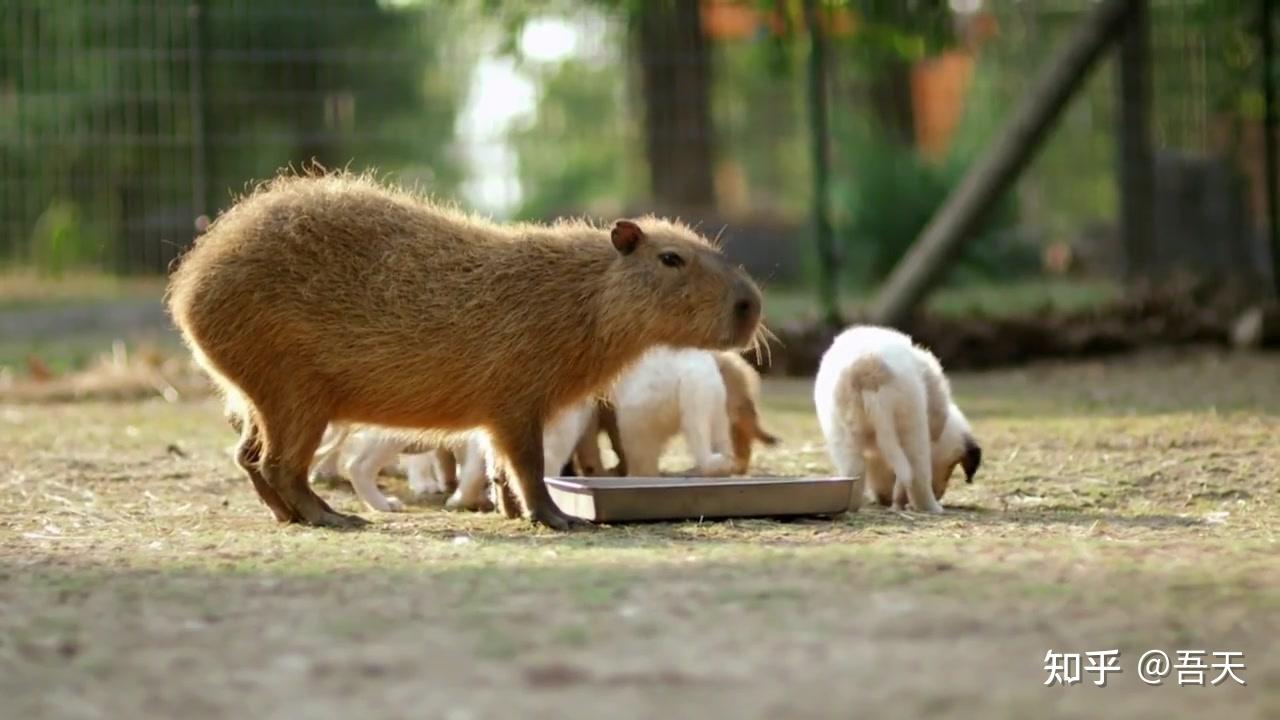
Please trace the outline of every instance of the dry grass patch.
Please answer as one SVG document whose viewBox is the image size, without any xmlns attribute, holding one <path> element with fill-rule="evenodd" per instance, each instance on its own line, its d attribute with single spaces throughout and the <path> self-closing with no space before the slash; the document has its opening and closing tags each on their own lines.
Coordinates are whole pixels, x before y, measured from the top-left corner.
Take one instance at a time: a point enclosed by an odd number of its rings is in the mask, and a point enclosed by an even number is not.
<svg viewBox="0 0 1280 720">
<path fill-rule="evenodd" d="M 681 715 L 693 708 L 713 717 L 983 716 L 1162 717 L 1219 713 L 1262 718 L 1280 713 L 1280 668 L 1269 647 L 1280 626 L 1280 566 L 1275 563 L 1280 499 L 1280 357 L 1157 354 L 1118 363 L 1059 365 L 955 377 L 956 390 L 988 452 L 976 485 L 954 487 L 940 518 L 873 510 L 833 520 L 658 523 L 560 535 L 489 515 L 449 514 L 430 501 L 354 534 L 276 526 L 228 458 L 232 435 L 212 401 L 0 405 L 0 693 L 14 717 L 267 716 L 524 717 Z M 785 442 L 759 456 L 761 473 L 829 472 L 804 382 L 774 380 L 765 387 L 766 420 Z M 1245 650 L 1248 687 L 1147 687 L 1136 679 L 1136 659 L 1143 650 Z M 1123 672 L 1106 687 L 1044 688 L 1043 654 L 1048 650 L 1121 649 Z M 349 491 L 325 488 L 341 510 L 364 512 Z M 386 479 L 387 488 L 404 495 L 403 481 Z"/>
</svg>

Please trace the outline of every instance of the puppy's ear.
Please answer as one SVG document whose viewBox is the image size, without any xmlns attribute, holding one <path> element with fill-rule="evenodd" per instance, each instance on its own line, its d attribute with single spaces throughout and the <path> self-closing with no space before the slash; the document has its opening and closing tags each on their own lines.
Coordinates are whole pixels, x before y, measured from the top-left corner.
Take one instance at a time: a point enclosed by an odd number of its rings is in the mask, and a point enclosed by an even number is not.
<svg viewBox="0 0 1280 720">
<path fill-rule="evenodd" d="M 611 241 L 617 251 L 624 256 L 632 253 L 644 238 L 644 234 L 640 227 L 633 222 L 626 220 L 618 220 L 611 232 Z"/>
<path fill-rule="evenodd" d="M 967 484 L 972 484 L 974 478 L 980 466 L 982 457 L 982 450 L 972 437 L 966 436 L 964 442 L 965 451 L 961 463 L 963 469 L 965 473 Z"/>
</svg>

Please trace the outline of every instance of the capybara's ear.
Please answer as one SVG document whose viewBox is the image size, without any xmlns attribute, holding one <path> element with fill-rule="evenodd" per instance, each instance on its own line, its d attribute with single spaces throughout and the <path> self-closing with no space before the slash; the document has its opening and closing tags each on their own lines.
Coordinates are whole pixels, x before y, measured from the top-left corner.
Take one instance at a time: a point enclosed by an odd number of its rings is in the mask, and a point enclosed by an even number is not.
<svg viewBox="0 0 1280 720">
<path fill-rule="evenodd" d="M 973 479 L 977 472 L 981 463 L 982 455 L 981 447 L 970 437 L 965 437 L 965 452 L 961 464 L 966 476 L 966 484 L 972 484 Z"/>
<path fill-rule="evenodd" d="M 643 239 L 645 235 L 638 225 L 628 220 L 618 220 L 611 232 L 611 239 L 614 246 L 621 255 L 630 255 Z"/>
</svg>

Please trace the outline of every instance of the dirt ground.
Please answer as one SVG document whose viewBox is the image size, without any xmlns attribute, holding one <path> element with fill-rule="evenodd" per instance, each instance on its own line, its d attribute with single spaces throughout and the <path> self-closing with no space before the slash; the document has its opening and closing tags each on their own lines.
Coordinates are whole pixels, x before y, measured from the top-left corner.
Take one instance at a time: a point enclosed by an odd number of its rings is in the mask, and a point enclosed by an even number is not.
<svg viewBox="0 0 1280 720">
<path fill-rule="evenodd" d="M 1051 365 L 954 377 L 958 393 L 986 447 L 986 463 L 975 485 L 954 484 L 941 518 L 872 509 L 834 520 L 708 522 L 607 527 L 563 536 L 497 517 L 444 512 L 438 499 L 351 534 L 276 525 L 229 459 L 232 435 L 212 402 L 0 406 L 0 718 L 253 718 L 719 717 L 732 718 L 905 717 L 1280 717 L 1280 662 L 1272 649 L 1280 627 L 1280 356 L 1179 352 L 1091 364 Z M 759 473 L 829 473 L 804 381 L 769 381 L 765 422 L 785 443 L 759 456 Z M 1206 687 L 1148 686 L 1138 679 L 1138 657 L 1149 649 L 1190 650 L 1245 652 L 1244 687 L 1230 681 Z M 1100 688 L 1089 674 L 1072 687 L 1046 687 L 1045 654 L 1119 649 L 1121 671 Z M 364 512 L 349 491 L 323 489 L 343 510 Z"/>
</svg>

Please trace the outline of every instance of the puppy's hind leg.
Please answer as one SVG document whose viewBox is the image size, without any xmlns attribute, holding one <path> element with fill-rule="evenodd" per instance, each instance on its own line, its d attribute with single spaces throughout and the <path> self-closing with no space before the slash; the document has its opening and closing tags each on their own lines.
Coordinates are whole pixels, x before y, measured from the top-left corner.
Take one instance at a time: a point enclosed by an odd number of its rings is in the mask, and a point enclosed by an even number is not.
<svg viewBox="0 0 1280 720">
<path fill-rule="evenodd" d="M 915 510 L 925 512 L 943 512 L 932 493 L 928 459 L 928 430 L 922 396 L 917 403 L 892 390 L 864 391 L 863 398 L 868 418 L 874 429 L 877 446 L 884 461 L 894 473 L 896 488 L 904 488 Z M 900 417 L 905 418 L 905 422 L 899 423 Z"/>
<path fill-rule="evenodd" d="M 385 496 L 377 485 L 376 479 L 383 468 L 395 461 L 405 444 L 402 440 L 392 437 L 377 435 L 361 446 L 359 452 L 348 461 L 346 469 L 353 488 L 358 497 L 372 510 L 383 512 L 396 512 L 404 509 L 403 503 L 397 498 Z"/>
<path fill-rule="evenodd" d="M 310 481 L 313 483 L 332 481 L 341 477 L 339 469 L 339 462 L 344 444 L 351 431 L 348 425 L 336 425 L 331 423 L 326 430 L 309 474 Z"/>
<path fill-rule="evenodd" d="M 846 428 L 842 428 L 829 434 L 827 438 L 828 451 L 835 467 L 836 475 L 853 479 L 848 512 L 855 512 L 860 509 L 864 496 L 866 479 L 865 464 L 861 451 L 855 444 Z"/>
<path fill-rule="evenodd" d="M 458 509 L 483 512 L 493 511 L 495 505 L 488 497 L 488 470 L 486 466 L 486 449 L 484 444 L 474 440 L 469 440 L 459 450 L 457 457 L 460 461 L 457 474 L 456 488 L 446 502 L 446 508 L 453 510 Z"/>
<path fill-rule="evenodd" d="M 682 385 L 679 397 L 679 405 L 681 429 L 689 452 L 693 455 L 697 472 L 705 476 L 726 476 L 732 474 L 734 463 L 729 454 L 731 449 L 725 405 L 725 392 L 722 384 L 717 388 L 695 384 L 691 386 Z"/>
<path fill-rule="evenodd" d="M 903 483 L 899 474 L 895 486 L 895 500 L 904 492 L 913 508 L 919 511 L 934 513 L 942 513 L 943 509 L 934 494 L 932 486 L 930 455 L 930 443 L 926 421 L 922 413 L 920 418 L 910 423 L 910 427 L 903 428 L 899 435 L 903 451 L 911 468 L 910 483 Z"/>
</svg>

